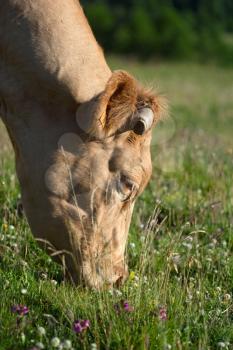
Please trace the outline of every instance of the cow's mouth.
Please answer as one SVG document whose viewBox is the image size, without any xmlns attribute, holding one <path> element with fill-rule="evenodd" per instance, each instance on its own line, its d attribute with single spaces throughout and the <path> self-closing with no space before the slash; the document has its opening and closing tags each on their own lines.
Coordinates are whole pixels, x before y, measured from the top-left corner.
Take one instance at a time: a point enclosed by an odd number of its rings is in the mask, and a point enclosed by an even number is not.
<svg viewBox="0 0 233 350">
<path fill-rule="evenodd" d="M 122 284 L 123 284 L 126 279 L 128 276 L 128 269 L 126 265 L 122 263 L 114 266 L 107 266 L 105 269 L 98 264 L 94 268 L 91 268 L 90 264 L 84 264 L 83 268 L 82 269 L 82 273 L 84 285 L 95 289 L 110 288 L 115 286 L 118 287 Z"/>
</svg>

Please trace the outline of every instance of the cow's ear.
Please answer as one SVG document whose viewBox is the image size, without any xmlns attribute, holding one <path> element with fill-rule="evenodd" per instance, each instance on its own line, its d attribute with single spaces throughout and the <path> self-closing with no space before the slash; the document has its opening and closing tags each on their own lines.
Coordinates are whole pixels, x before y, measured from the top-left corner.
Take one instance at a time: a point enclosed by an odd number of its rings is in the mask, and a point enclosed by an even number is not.
<svg viewBox="0 0 233 350">
<path fill-rule="evenodd" d="M 165 96 L 158 94 L 151 88 L 146 89 L 140 86 L 139 86 L 137 98 L 137 105 L 138 110 L 143 112 L 143 107 L 149 108 L 153 113 L 153 117 L 154 115 L 152 126 L 153 126 L 159 121 L 165 119 L 168 115 L 168 102 Z"/>
<path fill-rule="evenodd" d="M 106 85 L 105 89 L 100 95 L 96 103 L 95 114 L 91 128 L 90 133 L 101 138 L 112 135 L 115 133 L 125 125 L 136 110 L 137 100 L 137 83 L 134 78 L 124 71 L 114 71 Z"/>
<path fill-rule="evenodd" d="M 166 100 L 162 97 L 154 93 L 153 90 L 142 88 L 135 79 L 125 71 L 115 71 L 112 74 L 103 92 L 91 100 L 81 104 L 78 109 L 76 115 L 78 125 L 85 133 L 94 138 L 101 139 L 113 135 L 121 130 L 126 130 L 130 128 L 135 131 L 136 134 L 143 134 L 142 125 L 138 129 L 137 121 L 141 114 L 145 112 L 144 108 L 149 109 L 153 112 L 153 121 L 150 122 L 149 129 L 166 113 Z"/>
</svg>

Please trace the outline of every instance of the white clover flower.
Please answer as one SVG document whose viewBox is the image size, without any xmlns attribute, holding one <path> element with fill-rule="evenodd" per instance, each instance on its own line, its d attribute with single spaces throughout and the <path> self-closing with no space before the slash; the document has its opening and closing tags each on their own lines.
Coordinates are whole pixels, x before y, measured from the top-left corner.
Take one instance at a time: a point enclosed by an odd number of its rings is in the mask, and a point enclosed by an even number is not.
<svg viewBox="0 0 233 350">
<path fill-rule="evenodd" d="M 46 280 L 48 277 L 47 273 L 41 273 L 40 277 L 42 278 L 40 279 Z"/>
<path fill-rule="evenodd" d="M 24 333 L 22 331 L 21 335 L 21 339 L 23 344 L 25 343 L 26 337 Z"/>
<path fill-rule="evenodd" d="M 191 243 L 183 242 L 182 245 L 189 250 L 193 249 L 192 248 L 192 244 Z"/>
<path fill-rule="evenodd" d="M 169 350 L 173 348 L 172 347 L 170 344 L 165 344 L 164 347 L 165 350 Z"/>
<path fill-rule="evenodd" d="M 136 246 L 134 242 L 131 242 L 130 244 L 129 242 L 130 248 L 135 249 Z"/>
<path fill-rule="evenodd" d="M 193 295 L 190 293 L 188 293 L 187 298 L 188 301 L 191 301 L 193 299 Z"/>
<path fill-rule="evenodd" d="M 23 295 L 27 294 L 27 289 L 26 288 L 22 288 L 21 290 L 21 294 L 23 294 Z"/>
<path fill-rule="evenodd" d="M 92 343 L 91 346 L 91 350 L 97 350 L 97 346 L 96 343 Z"/>
<path fill-rule="evenodd" d="M 226 346 L 227 345 L 223 342 L 218 342 L 217 345 L 221 348 L 225 348 Z"/>
<path fill-rule="evenodd" d="M 56 348 L 59 347 L 60 343 L 60 339 L 58 337 L 54 337 L 53 339 L 52 337 L 51 343 L 52 347 Z"/>
<path fill-rule="evenodd" d="M 58 282 L 56 280 L 52 279 L 51 282 L 52 284 L 56 286 Z"/>
<path fill-rule="evenodd" d="M 135 274 L 134 280 L 137 282 L 139 281 L 139 276 Z"/>
<path fill-rule="evenodd" d="M 212 258 L 208 257 L 207 256 L 206 261 L 211 262 L 212 262 Z"/>
<path fill-rule="evenodd" d="M 46 335 L 46 331 L 44 327 L 39 326 L 38 329 L 38 333 L 41 337 L 42 336 Z"/>
<path fill-rule="evenodd" d="M 45 347 L 43 343 L 41 342 L 37 342 L 36 345 L 36 347 L 40 349 L 44 349 Z"/>
<path fill-rule="evenodd" d="M 18 248 L 18 244 L 14 242 L 15 243 L 12 243 L 10 244 L 12 248 Z"/>
<path fill-rule="evenodd" d="M 226 301 L 230 301 L 231 299 L 231 295 L 227 293 L 224 295 L 224 300 Z"/>
<path fill-rule="evenodd" d="M 71 349 L 72 347 L 72 342 L 71 341 L 67 339 L 68 340 L 65 340 L 62 344 L 64 349 Z"/>
<path fill-rule="evenodd" d="M 115 290 L 115 294 L 118 296 L 122 296 L 122 292 L 120 290 L 116 289 Z"/>
</svg>

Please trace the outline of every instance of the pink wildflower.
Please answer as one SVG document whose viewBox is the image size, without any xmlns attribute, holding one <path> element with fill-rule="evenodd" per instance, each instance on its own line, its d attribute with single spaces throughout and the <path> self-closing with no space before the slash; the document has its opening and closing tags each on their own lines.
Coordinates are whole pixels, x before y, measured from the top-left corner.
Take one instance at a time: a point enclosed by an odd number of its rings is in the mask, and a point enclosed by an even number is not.
<svg viewBox="0 0 233 350">
<path fill-rule="evenodd" d="M 162 322 L 163 321 L 167 320 L 167 312 L 166 307 L 161 307 L 159 310 L 159 318 Z"/>
<path fill-rule="evenodd" d="M 122 299 L 121 304 L 115 304 L 114 307 L 115 310 L 118 315 L 123 309 L 126 312 L 130 312 L 134 311 L 134 307 L 130 305 L 128 301 L 123 301 Z"/>
<path fill-rule="evenodd" d="M 130 305 L 127 301 L 124 301 L 123 303 L 123 307 L 126 312 L 130 312 L 134 311 L 134 307 Z"/>
<path fill-rule="evenodd" d="M 11 310 L 13 313 L 17 313 L 18 315 L 23 316 L 29 313 L 29 311 L 28 307 L 20 304 L 21 305 L 16 305 L 12 306 Z"/>
<path fill-rule="evenodd" d="M 78 334 L 83 332 L 84 331 L 88 328 L 90 327 L 90 321 L 88 320 L 78 320 L 74 322 L 73 328 L 74 332 Z"/>
</svg>

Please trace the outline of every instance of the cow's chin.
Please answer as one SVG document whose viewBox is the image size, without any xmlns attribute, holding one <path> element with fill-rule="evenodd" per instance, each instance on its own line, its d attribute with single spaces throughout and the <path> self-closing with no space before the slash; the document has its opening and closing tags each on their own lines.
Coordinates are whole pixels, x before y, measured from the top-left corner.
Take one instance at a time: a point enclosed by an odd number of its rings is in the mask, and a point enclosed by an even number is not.
<svg viewBox="0 0 233 350">
<path fill-rule="evenodd" d="M 112 265 L 112 263 L 109 258 L 109 262 L 104 262 L 105 266 L 100 262 L 95 264 L 90 262 L 91 261 L 82 262 L 78 266 L 74 266 L 73 263 L 69 264 L 67 272 L 67 278 L 75 285 L 86 287 L 96 290 L 110 289 L 114 287 L 118 288 L 125 282 L 128 276 L 128 267 L 123 261 L 116 265 Z"/>
<path fill-rule="evenodd" d="M 104 268 L 97 264 L 92 269 L 89 263 L 83 266 L 82 273 L 83 281 L 84 285 L 90 288 L 98 290 L 103 289 L 110 289 L 114 287 L 119 287 L 127 279 L 128 275 L 128 268 L 123 262 L 118 264 L 112 267 L 109 261 L 109 265 Z"/>
<path fill-rule="evenodd" d="M 98 290 L 105 289 L 110 289 L 113 287 L 118 287 L 125 282 L 128 276 L 128 267 L 125 261 L 124 250 L 119 253 L 119 249 L 114 249 L 114 247 L 105 247 L 100 243 L 94 242 L 91 240 L 84 249 L 80 253 L 78 262 L 76 259 L 76 265 L 73 270 L 71 267 L 69 270 L 71 273 L 71 277 L 75 283 L 87 287 Z"/>
<path fill-rule="evenodd" d="M 108 289 L 117 288 L 121 286 L 126 280 L 128 276 L 128 266 L 122 261 L 117 264 L 113 265 L 111 259 L 107 261 L 95 263 L 93 262 L 87 261 L 76 264 L 72 260 L 67 259 L 67 270 L 66 277 L 74 286 L 78 286 L 87 287 L 96 290 L 104 290 Z"/>
</svg>

